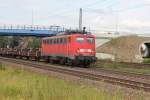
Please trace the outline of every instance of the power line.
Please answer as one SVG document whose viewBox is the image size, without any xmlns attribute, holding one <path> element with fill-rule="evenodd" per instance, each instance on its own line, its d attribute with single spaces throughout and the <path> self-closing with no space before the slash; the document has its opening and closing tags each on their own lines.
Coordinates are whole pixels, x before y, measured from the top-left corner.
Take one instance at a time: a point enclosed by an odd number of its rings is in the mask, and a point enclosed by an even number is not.
<svg viewBox="0 0 150 100">
<path fill-rule="evenodd" d="M 59 12 L 53 13 L 52 12 L 50 16 L 66 16 L 71 14 L 75 12 L 71 11 L 74 9 L 70 9 L 66 8 L 64 10 Z M 101 1 L 99 0 L 97 0 L 93 3 L 87 4 L 82 7 L 90 7 L 96 4 L 99 4 L 97 3 Z M 101 3 L 101 5 L 103 5 L 110 1 L 111 0 L 103 0 Z M 91 13 L 93 11 L 95 12 L 98 12 L 99 9 L 94 9 L 92 10 L 91 9 Z M 102 9 L 101 11 L 98 13 L 102 13 Z M 65 7 L 67 7 L 66 5 Z M 60 9 L 62 9 L 61 7 Z M 58 11 L 59 11 L 59 10 L 58 9 Z"/>
<path fill-rule="evenodd" d="M 87 5 L 82 6 L 83 8 L 86 7 L 92 6 L 98 3 L 99 1 L 100 3 L 100 0 L 97 0 L 93 3 L 91 3 Z M 106 0 L 103 0 L 104 3 Z M 102 3 L 103 2 L 101 2 L 101 3 Z"/>
<path fill-rule="evenodd" d="M 145 4 L 143 5 L 137 5 L 133 7 L 130 7 L 125 9 L 115 10 L 111 12 L 123 12 L 135 9 L 146 7 L 150 7 L 150 4 Z"/>
<path fill-rule="evenodd" d="M 113 13 L 117 12 L 115 13 L 123 12 L 136 9 L 146 7 L 150 7 L 150 4 L 147 4 L 143 5 L 137 5 L 133 7 L 131 7 L 124 9 L 117 10 L 113 10 L 106 12 L 106 10 L 102 9 L 91 9 L 87 8 L 89 9 L 83 9 L 87 12 L 89 12 L 101 14 L 105 14 L 109 13 L 109 14 Z"/>
<path fill-rule="evenodd" d="M 105 6 L 105 8 L 110 8 L 116 4 L 118 2 L 111 2 L 110 5 Z"/>
<path fill-rule="evenodd" d="M 85 12 L 90 12 L 100 14 L 106 14 L 106 13 L 104 9 L 84 9 Z"/>
<path fill-rule="evenodd" d="M 63 9 L 65 10 L 60 12 L 55 13 L 51 13 L 53 17 L 53 15 L 59 15 L 63 14 L 63 16 L 65 12 L 65 14 L 68 13 L 73 13 L 72 10 L 73 9 L 68 9 L 68 6 L 64 6 L 67 8 Z M 87 4 L 82 6 L 82 8 L 87 7 L 88 5 L 88 7 L 96 4 L 101 1 L 99 0 L 97 0 L 93 3 Z M 110 0 L 103 0 L 103 2 L 108 1 Z M 58 9 L 62 9 L 64 8 L 60 8 Z M 58 11 L 60 10 L 55 9 Z M 78 8 L 80 8 L 79 6 Z"/>
<path fill-rule="evenodd" d="M 106 4 L 109 4 L 107 3 L 111 1 L 109 0 L 104 0 L 100 2 L 100 0 L 95 1 L 97 2 L 91 3 L 88 5 L 84 5 L 83 8 L 91 8 L 91 7 L 96 5 L 99 4 L 99 5 L 97 6 L 102 7 Z"/>
</svg>

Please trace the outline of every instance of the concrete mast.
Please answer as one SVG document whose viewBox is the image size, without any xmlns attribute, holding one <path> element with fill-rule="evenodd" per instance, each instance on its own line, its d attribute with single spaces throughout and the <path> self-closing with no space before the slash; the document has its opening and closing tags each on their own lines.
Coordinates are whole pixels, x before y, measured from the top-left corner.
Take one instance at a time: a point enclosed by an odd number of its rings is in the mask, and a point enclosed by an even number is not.
<svg viewBox="0 0 150 100">
<path fill-rule="evenodd" d="M 82 31 L 82 8 L 80 8 L 79 17 L 79 30 Z"/>
</svg>

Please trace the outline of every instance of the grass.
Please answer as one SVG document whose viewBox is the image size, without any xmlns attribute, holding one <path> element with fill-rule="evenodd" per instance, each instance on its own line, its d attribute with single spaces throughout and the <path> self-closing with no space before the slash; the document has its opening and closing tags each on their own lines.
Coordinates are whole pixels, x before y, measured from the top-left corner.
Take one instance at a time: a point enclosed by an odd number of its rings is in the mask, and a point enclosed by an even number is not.
<svg viewBox="0 0 150 100">
<path fill-rule="evenodd" d="M 150 58 L 144 58 L 143 64 L 144 63 L 149 63 L 150 65 Z"/>
<path fill-rule="evenodd" d="M 149 67 L 145 67 L 145 68 L 141 66 L 141 68 L 137 67 L 139 68 L 133 66 L 127 65 L 123 63 L 114 62 L 106 61 L 98 61 L 93 65 L 90 67 L 98 67 L 106 69 L 114 70 L 118 71 L 129 72 L 141 73 L 146 74 L 150 74 L 150 67 L 148 68 Z"/>
<path fill-rule="evenodd" d="M 86 86 L 87 85 L 81 85 L 77 84 L 67 81 L 61 80 L 47 76 L 48 75 L 40 75 L 42 74 L 28 72 L 21 69 L 14 69 L 0 65 L 4 68 L 1 69 L 0 67 L 0 100 L 127 100 L 124 98 L 127 98 L 124 94 L 120 89 L 116 89 L 118 90 L 111 92 L 106 91 L 102 86 L 101 89 L 98 89 Z M 143 97 L 143 95 L 137 95 L 135 98 L 135 100 L 144 100 Z"/>
<path fill-rule="evenodd" d="M 5 66 L 1 63 L 0 64 L 0 70 L 5 70 Z"/>
</svg>

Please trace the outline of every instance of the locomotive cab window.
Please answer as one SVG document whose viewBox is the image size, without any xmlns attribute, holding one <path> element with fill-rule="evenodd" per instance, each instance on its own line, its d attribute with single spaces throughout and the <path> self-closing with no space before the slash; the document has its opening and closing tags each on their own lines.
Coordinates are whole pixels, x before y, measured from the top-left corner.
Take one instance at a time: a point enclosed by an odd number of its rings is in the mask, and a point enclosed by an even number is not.
<svg viewBox="0 0 150 100">
<path fill-rule="evenodd" d="M 59 44 L 62 44 L 62 38 L 59 38 Z"/>
<path fill-rule="evenodd" d="M 47 40 L 49 41 L 49 44 L 51 44 L 51 39 Z"/>
<path fill-rule="evenodd" d="M 57 41 L 56 44 L 59 44 L 59 38 L 57 38 L 56 41 Z"/>
<path fill-rule="evenodd" d="M 51 39 L 51 44 L 54 44 L 54 39 Z"/>
<path fill-rule="evenodd" d="M 46 40 L 43 40 L 43 44 L 46 44 Z"/>
<path fill-rule="evenodd" d="M 87 42 L 89 43 L 93 43 L 94 41 L 94 39 L 92 38 L 87 38 Z"/>
<path fill-rule="evenodd" d="M 84 42 L 84 38 L 80 37 L 77 37 L 76 40 L 78 43 L 83 43 Z"/>
<path fill-rule="evenodd" d="M 57 41 L 56 39 L 56 37 L 53 41 L 55 45 Z"/>
<path fill-rule="evenodd" d="M 46 40 L 46 44 L 49 44 L 49 42 L 50 41 Z"/>
<path fill-rule="evenodd" d="M 71 43 L 71 37 L 68 37 L 68 43 Z"/>
<path fill-rule="evenodd" d="M 50 44 L 52 44 L 52 39 L 50 39 Z"/>
<path fill-rule="evenodd" d="M 60 38 L 62 39 L 61 42 L 62 44 L 66 44 L 67 42 L 67 38 Z"/>
<path fill-rule="evenodd" d="M 67 42 L 67 38 L 64 38 L 64 44 L 68 43 Z"/>
</svg>

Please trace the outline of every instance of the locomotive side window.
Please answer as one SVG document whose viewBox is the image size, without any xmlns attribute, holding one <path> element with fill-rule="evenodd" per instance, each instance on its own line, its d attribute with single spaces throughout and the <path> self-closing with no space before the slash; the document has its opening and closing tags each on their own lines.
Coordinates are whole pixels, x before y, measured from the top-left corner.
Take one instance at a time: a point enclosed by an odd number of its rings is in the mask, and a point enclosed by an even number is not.
<svg viewBox="0 0 150 100">
<path fill-rule="evenodd" d="M 59 44 L 61 44 L 61 38 L 59 38 Z"/>
<path fill-rule="evenodd" d="M 43 43 L 46 44 L 46 42 L 47 41 L 43 40 Z"/>
<path fill-rule="evenodd" d="M 53 39 L 51 39 L 51 44 L 53 44 Z"/>
<path fill-rule="evenodd" d="M 50 38 L 48 41 L 48 44 L 52 44 L 50 42 Z"/>
<path fill-rule="evenodd" d="M 45 45 L 47 43 L 46 39 L 45 41 Z"/>
<path fill-rule="evenodd" d="M 57 38 L 55 38 L 55 44 L 57 44 Z"/>
<path fill-rule="evenodd" d="M 64 43 L 63 42 L 63 39 L 61 37 L 60 39 L 60 44 Z"/>
<path fill-rule="evenodd" d="M 93 43 L 94 41 L 94 39 L 92 38 L 87 38 L 87 42 L 89 43 Z"/>
<path fill-rule="evenodd" d="M 71 37 L 68 37 L 68 43 L 71 43 Z"/>
<path fill-rule="evenodd" d="M 57 44 L 57 39 L 55 37 L 54 42 L 55 40 L 55 44 Z"/>
<path fill-rule="evenodd" d="M 80 37 L 77 37 L 76 40 L 78 43 L 83 43 L 84 42 L 84 38 Z"/>
<path fill-rule="evenodd" d="M 55 44 L 55 39 L 52 39 L 52 44 Z"/>
<path fill-rule="evenodd" d="M 49 44 L 49 39 L 47 39 L 47 44 Z"/>
<path fill-rule="evenodd" d="M 54 44 L 56 44 L 56 38 L 53 40 Z"/>
<path fill-rule="evenodd" d="M 64 38 L 62 38 L 62 44 L 64 44 Z"/>
<path fill-rule="evenodd" d="M 59 38 L 57 38 L 57 44 L 59 44 Z"/>
<path fill-rule="evenodd" d="M 52 44 L 52 39 L 50 39 L 50 44 Z"/>
<path fill-rule="evenodd" d="M 48 38 L 46 41 L 46 44 L 49 44 Z"/>
<path fill-rule="evenodd" d="M 67 39 L 65 37 L 64 39 L 64 44 L 68 43 L 67 42 Z"/>
<path fill-rule="evenodd" d="M 43 43 L 46 44 L 66 44 L 67 42 L 67 38 L 52 38 L 54 39 L 49 39 L 43 40 Z"/>
<path fill-rule="evenodd" d="M 50 44 L 52 44 L 52 39 L 50 39 Z"/>
<path fill-rule="evenodd" d="M 67 41 L 66 38 L 60 38 L 62 39 L 61 42 L 62 44 L 66 44 Z"/>
</svg>

